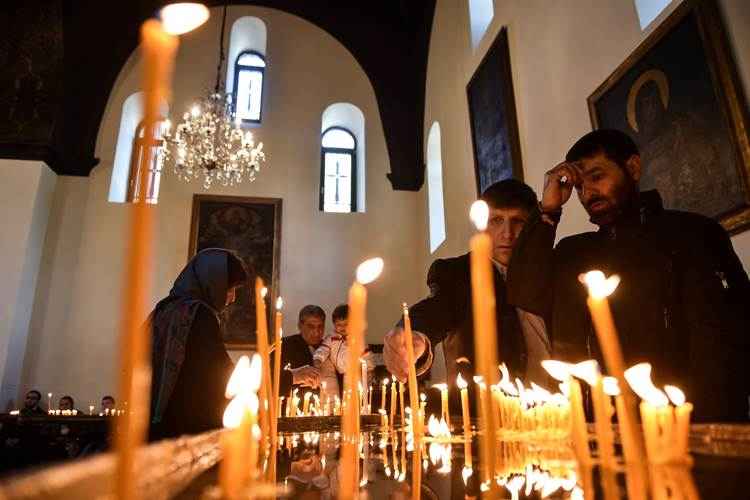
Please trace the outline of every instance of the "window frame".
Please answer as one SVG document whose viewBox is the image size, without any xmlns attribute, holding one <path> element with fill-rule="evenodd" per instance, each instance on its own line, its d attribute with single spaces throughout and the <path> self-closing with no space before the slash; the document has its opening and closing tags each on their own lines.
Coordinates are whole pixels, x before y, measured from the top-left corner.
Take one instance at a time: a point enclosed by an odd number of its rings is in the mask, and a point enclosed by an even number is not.
<svg viewBox="0 0 750 500">
<path fill-rule="evenodd" d="M 330 126 L 321 133 L 320 139 L 321 151 L 320 174 L 319 205 L 319 211 L 326 213 L 336 213 L 324 211 L 325 201 L 325 157 L 327 153 L 342 154 L 346 154 L 350 156 L 351 167 L 350 184 L 350 211 L 347 213 L 353 213 L 357 212 L 357 153 L 358 145 L 356 135 L 350 130 L 341 126 Z M 339 130 L 345 132 L 350 135 L 353 141 L 354 145 L 353 149 L 344 148 L 328 147 L 323 147 L 323 137 L 332 130 Z"/>
<path fill-rule="evenodd" d="M 140 167 L 141 163 L 140 159 L 148 148 L 153 148 L 153 155 L 147 169 L 147 173 L 149 178 L 146 184 L 147 193 L 144 197 L 146 203 L 157 205 L 158 201 L 160 184 L 163 165 L 160 165 L 160 149 L 164 144 L 163 137 L 155 137 L 149 144 L 147 140 L 145 126 L 145 120 L 141 120 L 136 127 L 131 148 L 130 167 L 129 172 L 126 198 L 126 202 L 131 203 L 137 203 L 140 199 L 140 195 L 139 191 L 141 174 Z M 161 136 L 161 127 L 164 119 L 156 120 L 155 126 Z M 154 193 L 154 186 L 159 186 Z"/>
<path fill-rule="evenodd" d="M 259 72 L 261 75 L 261 90 L 260 107 L 257 120 L 253 119 L 241 118 L 242 124 L 254 124 L 258 125 L 262 123 L 263 109 L 263 105 L 265 89 L 265 72 L 268 63 L 265 56 L 258 51 L 249 49 L 241 51 L 237 56 L 234 63 L 234 81 L 232 91 L 232 108 L 231 110 L 233 118 L 237 116 L 237 100 L 239 79 L 241 71 L 248 71 Z M 240 64 L 240 59 L 246 55 L 254 55 L 258 57 L 264 62 L 265 66 L 253 66 Z"/>
</svg>

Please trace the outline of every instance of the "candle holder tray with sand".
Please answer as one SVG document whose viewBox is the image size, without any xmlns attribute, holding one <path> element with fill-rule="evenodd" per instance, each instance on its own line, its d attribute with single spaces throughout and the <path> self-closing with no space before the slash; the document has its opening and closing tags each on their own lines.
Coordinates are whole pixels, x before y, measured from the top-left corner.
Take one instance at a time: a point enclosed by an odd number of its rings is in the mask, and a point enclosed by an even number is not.
<svg viewBox="0 0 750 500">
<path fill-rule="evenodd" d="M 341 430 L 341 416 L 300 416 L 296 417 L 282 417 L 278 418 L 278 431 L 287 433 L 316 431 L 319 432 L 332 432 Z M 380 415 L 367 414 L 360 416 L 360 427 L 362 431 L 367 431 L 376 430 L 380 423 Z"/>
</svg>

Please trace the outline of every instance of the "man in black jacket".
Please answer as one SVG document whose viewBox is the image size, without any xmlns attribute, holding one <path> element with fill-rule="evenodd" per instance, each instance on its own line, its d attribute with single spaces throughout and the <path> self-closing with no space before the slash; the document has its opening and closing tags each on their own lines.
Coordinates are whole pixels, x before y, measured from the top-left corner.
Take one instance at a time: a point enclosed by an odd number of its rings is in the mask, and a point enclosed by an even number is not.
<svg viewBox="0 0 750 500">
<path fill-rule="evenodd" d="M 548 357 L 549 349 L 543 318 L 509 304 L 505 288 L 505 272 L 518 237 L 530 212 L 537 204 L 537 198 L 532 189 L 521 181 L 511 179 L 492 184 L 481 197 L 491 207 L 487 230 L 493 240 L 494 281 L 497 307 L 498 345 L 498 358 L 506 363 L 514 374 L 541 382 L 544 375 L 538 362 Z M 427 279 L 431 295 L 409 308 L 414 335 L 414 343 L 418 374 L 424 373 L 432 364 L 432 345 L 443 342 L 448 381 L 452 386 L 458 373 L 473 386 L 474 335 L 469 253 L 458 257 L 437 260 L 431 265 Z M 408 366 L 401 324 L 385 336 L 384 359 L 389 371 L 402 380 L 406 379 Z"/>
<path fill-rule="evenodd" d="M 747 324 L 742 319 L 750 292 L 750 283 L 725 231 L 718 223 L 701 215 L 664 209 L 657 191 L 639 191 L 642 162 L 636 145 L 626 134 L 613 130 L 597 130 L 581 138 L 568 152 L 565 161 L 546 173 L 543 200 L 527 221 L 511 260 L 508 273 L 508 300 L 546 318 L 555 356 L 572 362 L 594 357 L 603 362 L 586 305 L 587 292 L 578 280 L 579 274 L 596 269 L 621 276 L 621 283 L 609 299 L 627 365 L 645 361 L 652 362 L 656 384 L 672 383 L 681 386 L 695 406 L 695 416 L 700 420 L 747 419 L 748 380 L 745 364 Z M 599 231 L 568 236 L 554 246 L 556 225 L 574 187 L 582 204 Z"/>
<path fill-rule="evenodd" d="M 300 310 L 298 321 L 299 334 L 283 338 L 281 363 L 282 367 L 280 383 L 280 396 L 287 396 L 292 386 L 297 385 L 316 389 L 320 381 L 320 371 L 313 366 L 313 352 L 322 342 L 325 329 L 325 311 L 318 305 L 307 305 Z"/>
</svg>

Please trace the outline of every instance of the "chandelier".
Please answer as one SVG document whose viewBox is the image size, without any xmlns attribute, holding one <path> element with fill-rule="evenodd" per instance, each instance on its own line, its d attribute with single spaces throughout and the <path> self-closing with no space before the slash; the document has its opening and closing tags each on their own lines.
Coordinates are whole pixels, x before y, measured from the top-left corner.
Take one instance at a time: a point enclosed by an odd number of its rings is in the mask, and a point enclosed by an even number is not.
<svg viewBox="0 0 750 500">
<path fill-rule="evenodd" d="M 226 14 L 225 6 L 221 30 L 219 60 L 215 89 L 193 106 L 189 112 L 184 113 L 182 120 L 175 128 L 173 134 L 168 121 L 162 128 L 163 139 L 165 147 L 161 148 L 164 161 L 170 161 L 178 178 L 187 182 L 202 178 L 206 190 L 216 183 L 225 186 L 230 186 L 241 183 L 245 179 L 252 183 L 260 169 L 260 163 L 265 161 L 262 141 L 256 145 L 252 133 L 241 128 L 241 119 L 233 119 L 231 109 L 231 94 L 225 93 L 221 81 L 221 70 L 224 59 L 223 43 Z"/>
</svg>

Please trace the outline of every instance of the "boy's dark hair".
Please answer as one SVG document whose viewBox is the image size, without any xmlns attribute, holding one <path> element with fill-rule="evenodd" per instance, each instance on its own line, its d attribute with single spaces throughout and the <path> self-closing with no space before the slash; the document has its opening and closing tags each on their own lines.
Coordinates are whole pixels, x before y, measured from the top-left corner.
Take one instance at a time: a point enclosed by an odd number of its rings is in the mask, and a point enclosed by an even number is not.
<svg viewBox="0 0 750 500">
<path fill-rule="evenodd" d="M 349 308 L 347 304 L 340 304 L 333 310 L 332 315 L 332 321 L 335 322 L 339 320 L 347 319 L 348 317 Z"/>
<path fill-rule="evenodd" d="M 314 305 L 306 305 L 300 310 L 299 315 L 299 323 L 303 322 L 305 317 L 312 316 L 322 319 L 325 322 L 326 315 L 324 311 L 320 306 Z"/>
<path fill-rule="evenodd" d="M 113 401 L 111 402 L 115 403 L 115 398 L 110 395 L 106 395 L 102 397 L 102 401 L 107 399 Z"/>
<path fill-rule="evenodd" d="M 42 397 L 40 391 L 36 390 L 29 390 L 27 393 L 27 395 L 32 393 L 36 394 L 39 400 L 41 401 Z"/>
<path fill-rule="evenodd" d="M 71 407 L 75 407 L 74 399 L 70 396 L 69 395 L 65 395 L 60 398 L 60 401 L 65 400 L 69 400 L 71 404 Z"/>
<path fill-rule="evenodd" d="M 598 154 L 602 153 L 608 158 L 624 168 L 627 161 L 634 155 L 640 154 L 637 146 L 631 137 L 627 134 L 621 131 L 613 129 L 600 129 L 591 132 L 580 138 L 570 149 L 566 155 L 565 159 L 569 162 L 579 161 L 585 158 L 589 158 Z"/>
<path fill-rule="evenodd" d="M 507 179 L 495 183 L 490 186 L 482 193 L 481 198 L 492 208 L 521 208 L 529 211 L 535 207 L 538 202 L 537 197 L 533 190 L 525 183 L 516 179 Z"/>
</svg>

